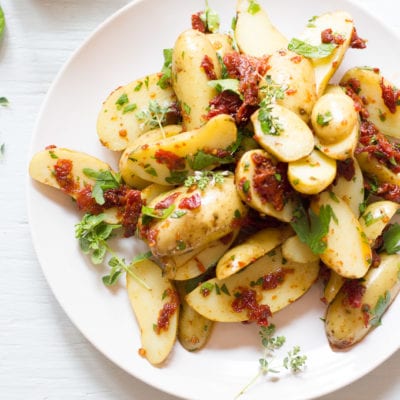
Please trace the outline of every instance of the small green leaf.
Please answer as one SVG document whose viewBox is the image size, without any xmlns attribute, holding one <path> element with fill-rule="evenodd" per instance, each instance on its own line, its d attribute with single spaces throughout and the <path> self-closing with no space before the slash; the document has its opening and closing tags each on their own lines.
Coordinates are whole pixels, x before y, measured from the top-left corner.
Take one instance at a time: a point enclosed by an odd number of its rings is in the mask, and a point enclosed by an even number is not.
<svg viewBox="0 0 400 400">
<path fill-rule="evenodd" d="M 9 100 L 5 97 L 0 97 L 0 105 L 4 107 L 8 106 L 9 104 Z"/>
<path fill-rule="evenodd" d="M 161 89 L 165 89 L 171 85 L 172 67 L 172 58 L 173 50 L 172 48 L 168 48 L 163 50 L 164 63 L 161 70 L 161 76 L 157 84 Z"/>
<path fill-rule="evenodd" d="M 394 254 L 400 251 L 400 225 L 397 223 L 390 225 L 388 229 L 384 232 L 383 236 L 383 240 L 384 242 L 383 246 L 385 250 L 388 254 Z"/>
<path fill-rule="evenodd" d="M 336 49 L 336 45 L 332 43 L 322 43 L 316 46 L 296 38 L 293 38 L 288 45 L 288 49 L 297 53 L 305 57 L 315 59 L 324 58 L 331 55 L 334 50 Z"/>
<path fill-rule="evenodd" d="M 249 3 L 248 9 L 247 10 L 249 14 L 254 15 L 258 13 L 261 9 L 261 8 L 257 1 L 253 0 L 250 0 Z"/>
<path fill-rule="evenodd" d="M 227 79 L 223 79 L 215 80 L 208 81 L 208 85 L 216 89 L 217 92 L 220 93 L 224 91 L 230 91 L 237 94 L 242 100 L 244 96 L 240 93 L 239 88 L 239 79 L 228 78 Z"/>
<path fill-rule="evenodd" d="M 5 26 L 5 16 L 2 8 L 0 5 L 0 38 L 1 38 L 4 32 Z"/>
<path fill-rule="evenodd" d="M 329 125 L 329 123 L 333 118 L 332 113 L 329 111 L 328 111 L 323 114 L 319 113 L 318 112 L 317 119 L 317 123 L 321 126 L 325 126 Z"/>
<path fill-rule="evenodd" d="M 123 112 L 123 114 L 125 114 L 133 111 L 137 109 L 137 105 L 135 103 L 131 103 L 124 107 Z"/>
<path fill-rule="evenodd" d="M 115 104 L 119 106 L 122 106 L 129 102 L 129 101 L 128 97 L 126 93 L 123 93 L 117 100 Z"/>
<path fill-rule="evenodd" d="M 381 319 L 384 313 L 389 305 L 391 300 L 391 296 L 389 291 L 387 290 L 384 294 L 384 295 L 379 296 L 378 300 L 374 308 L 371 313 L 374 317 L 370 319 L 370 325 L 374 326 L 375 327 L 379 325 L 381 325 Z"/>
</svg>

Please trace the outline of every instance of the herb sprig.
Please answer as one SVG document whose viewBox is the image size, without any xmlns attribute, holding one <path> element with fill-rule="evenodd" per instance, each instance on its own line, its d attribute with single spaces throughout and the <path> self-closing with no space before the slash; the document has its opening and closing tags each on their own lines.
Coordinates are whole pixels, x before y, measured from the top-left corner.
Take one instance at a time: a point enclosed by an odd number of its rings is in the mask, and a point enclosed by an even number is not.
<svg viewBox="0 0 400 400">
<path fill-rule="evenodd" d="M 92 196 L 95 200 L 97 204 L 102 205 L 105 203 L 104 195 L 104 191 L 111 189 L 117 189 L 121 184 L 121 175 L 118 173 L 113 173 L 112 171 L 108 170 L 95 171 L 95 170 L 88 168 L 84 168 L 83 172 L 86 176 L 91 178 L 95 180 L 95 184 L 92 190 Z"/>
<path fill-rule="evenodd" d="M 111 256 L 107 264 L 111 267 L 110 273 L 102 277 L 103 282 L 107 287 L 115 284 L 122 273 L 125 272 L 133 278 L 146 289 L 151 290 L 151 288 L 138 276 L 130 268 L 136 263 L 151 256 L 150 252 L 137 256 L 128 265 L 124 259 L 119 257 L 109 245 L 107 241 L 115 230 L 122 226 L 118 224 L 110 224 L 105 222 L 107 215 L 103 213 L 98 215 L 85 214 L 80 222 L 75 225 L 75 236 L 78 240 L 81 249 L 84 254 L 90 254 L 91 260 L 95 265 L 102 263 L 108 252 Z"/>
<path fill-rule="evenodd" d="M 275 362 L 274 356 L 275 351 L 283 347 L 286 342 L 286 336 L 275 336 L 276 328 L 274 324 L 271 324 L 265 328 L 264 326 L 260 327 L 259 334 L 261 339 L 261 343 L 263 347 L 263 357 L 259 359 L 259 371 L 254 377 L 239 393 L 235 398 L 237 399 L 247 391 L 260 377 L 269 373 L 276 374 L 280 373 L 279 368 L 283 367 L 293 373 L 297 373 L 303 370 L 306 364 L 307 356 L 301 354 L 301 350 L 299 346 L 295 346 L 290 350 L 288 351 L 278 367 L 274 366 Z"/>
</svg>

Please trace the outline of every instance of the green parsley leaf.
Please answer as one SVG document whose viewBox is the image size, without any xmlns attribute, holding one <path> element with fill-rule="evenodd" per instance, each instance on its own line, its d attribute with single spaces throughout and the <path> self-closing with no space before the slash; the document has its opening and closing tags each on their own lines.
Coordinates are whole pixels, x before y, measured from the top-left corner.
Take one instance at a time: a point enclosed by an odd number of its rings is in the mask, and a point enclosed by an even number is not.
<svg viewBox="0 0 400 400">
<path fill-rule="evenodd" d="M 8 106 L 9 104 L 9 100 L 5 97 L 0 97 L 0 105 L 4 107 Z"/>
<path fill-rule="evenodd" d="M 5 143 L 2 143 L 0 146 L 0 160 L 3 159 L 5 152 Z"/>
<path fill-rule="evenodd" d="M 400 251 L 400 225 L 397 223 L 390 225 L 388 229 L 384 232 L 383 237 L 383 246 L 385 250 L 388 254 L 394 254 Z"/>
<path fill-rule="evenodd" d="M 314 254 L 320 254 L 324 252 L 327 246 L 327 245 L 324 239 L 329 230 L 329 225 L 331 218 L 337 221 L 337 219 L 330 205 L 322 205 L 319 211 L 319 215 L 315 214 L 310 208 L 308 214 L 303 207 L 300 207 L 295 211 L 294 216 L 290 224 L 302 242 L 308 245 Z"/>
<path fill-rule="evenodd" d="M 336 49 L 336 45 L 332 43 L 322 43 L 316 46 L 296 38 L 293 38 L 288 45 L 288 49 L 306 57 L 315 59 L 324 58 L 331 55 L 334 50 Z"/>
<path fill-rule="evenodd" d="M 183 183 L 187 177 L 188 175 L 188 171 L 186 170 L 180 171 L 176 170 L 172 170 L 171 172 L 170 170 L 170 176 L 165 178 L 165 181 L 170 184 L 177 185 L 179 185 Z"/>
<path fill-rule="evenodd" d="M 111 189 L 115 189 L 119 187 L 121 183 L 121 178 L 120 174 L 107 170 L 96 171 L 92 169 L 88 168 L 84 168 L 83 173 L 87 176 L 95 180 L 95 184 L 92 190 L 92 196 L 95 200 L 97 204 L 102 205 L 105 203 L 104 195 L 104 191 Z"/>
<path fill-rule="evenodd" d="M 308 22 L 306 26 L 310 28 L 314 28 L 316 27 L 315 22 L 318 17 L 316 16 L 311 17 L 308 21 Z"/>
<path fill-rule="evenodd" d="M 122 106 L 129 102 L 129 101 L 128 97 L 126 93 L 123 93 L 117 100 L 115 103 L 116 105 L 121 106 Z"/>
<path fill-rule="evenodd" d="M 131 103 L 124 107 L 123 112 L 123 114 L 125 114 L 129 112 L 131 112 L 137 109 L 137 104 L 133 103 Z"/>
<path fill-rule="evenodd" d="M 197 171 L 203 170 L 212 166 L 234 163 L 234 158 L 230 155 L 223 157 L 219 157 L 215 155 L 207 153 L 202 150 L 200 150 L 191 156 L 187 158 L 190 168 Z"/>
<path fill-rule="evenodd" d="M 168 48 L 163 50 L 164 63 L 161 70 L 161 76 L 157 83 L 157 84 L 161 89 L 165 89 L 169 87 L 171 85 L 172 67 L 172 58 L 173 50 L 172 48 Z"/>
<path fill-rule="evenodd" d="M 217 92 L 220 93 L 224 91 L 230 91 L 236 93 L 242 100 L 244 96 L 240 93 L 239 88 L 239 81 L 240 80 L 236 79 L 227 78 L 225 79 L 214 80 L 208 81 L 208 85 L 216 89 Z"/>
<path fill-rule="evenodd" d="M 370 319 L 369 323 L 374 327 L 381 325 L 381 320 L 384 313 L 390 304 L 391 298 L 390 292 L 387 290 L 384 294 L 384 295 L 379 296 L 378 300 L 372 312 L 373 318 Z"/>
<path fill-rule="evenodd" d="M 321 126 L 325 126 L 329 125 L 329 123 L 333 118 L 332 113 L 329 111 L 328 111 L 323 114 L 319 113 L 318 112 L 317 119 L 317 123 Z"/>
</svg>

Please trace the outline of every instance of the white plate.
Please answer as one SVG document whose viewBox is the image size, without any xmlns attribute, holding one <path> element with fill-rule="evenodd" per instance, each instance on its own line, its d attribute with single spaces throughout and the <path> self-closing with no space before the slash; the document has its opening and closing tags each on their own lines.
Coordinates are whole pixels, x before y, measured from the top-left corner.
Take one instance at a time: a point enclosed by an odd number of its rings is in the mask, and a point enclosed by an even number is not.
<svg viewBox="0 0 400 400">
<path fill-rule="evenodd" d="M 116 364 L 136 377 L 162 390 L 181 397 L 193 399 L 217 398 L 232 399 L 258 371 L 258 360 L 262 353 L 256 326 L 236 324 L 217 326 L 206 349 L 198 353 L 185 352 L 178 343 L 164 368 L 154 368 L 138 355 L 140 340 L 137 326 L 124 289 L 107 290 L 100 280 L 102 273 L 81 254 L 74 238 L 74 224 L 80 219 L 70 199 L 55 190 L 31 182 L 28 189 L 31 228 L 36 251 L 45 275 L 56 297 L 73 322 L 92 343 L 97 348 Z M 160 69 L 162 64 L 162 49 L 172 47 L 175 39 L 180 32 L 190 26 L 190 15 L 204 8 L 204 1 L 165 0 L 133 2 L 105 22 L 80 48 L 60 73 L 49 92 L 41 112 L 32 144 L 32 153 L 52 144 L 91 153 L 116 165 L 116 158 L 99 144 L 95 129 L 96 119 L 101 103 L 115 87 Z M 291 345 L 298 344 L 308 356 L 307 371 L 296 376 L 282 373 L 275 382 L 267 376 L 259 379 L 243 397 L 252 399 L 267 395 L 271 398 L 291 399 L 310 398 L 322 395 L 344 386 L 366 374 L 381 363 L 399 348 L 399 335 L 392 333 L 400 330 L 400 308 L 397 300 L 384 317 L 383 324 L 358 345 L 346 352 L 333 352 L 328 345 L 320 318 L 324 313 L 324 306 L 319 300 L 322 291 L 316 287 L 296 303 L 276 315 L 273 321 Z M 348 10 L 353 16 L 360 36 L 368 36 L 368 48 L 364 50 L 350 50 L 340 71 L 352 66 L 365 65 L 379 66 L 387 77 L 399 83 L 400 48 L 398 39 L 374 18 L 346 0 L 307 0 L 294 9 L 293 0 L 271 1 L 265 5 L 276 25 L 289 37 L 296 36 L 311 16 L 338 9 Z M 227 28 L 234 13 L 235 0 L 211 0 L 212 7 L 220 12 Z M 131 240 L 132 252 L 138 251 L 139 246 Z"/>
</svg>

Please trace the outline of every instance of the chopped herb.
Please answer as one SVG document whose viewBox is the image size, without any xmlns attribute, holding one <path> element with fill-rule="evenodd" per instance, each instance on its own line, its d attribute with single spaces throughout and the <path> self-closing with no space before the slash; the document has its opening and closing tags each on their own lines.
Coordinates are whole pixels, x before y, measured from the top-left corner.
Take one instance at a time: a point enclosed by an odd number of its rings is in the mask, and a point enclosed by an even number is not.
<svg viewBox="0 0 400 400">
<path fill-rule="evenodd" d="M 123 112 L 123 114 L 125 114 L 129 112 L 131 112 L 137 109 L 137 104 L 133 103 L 130 104 L 124 107 Z"/>
<path fill-rule="evenodd" d="M 279 136 L 283 129 L 278 117 L 272 115 L 272 111 L 273 109 L 271 104 L 263 104 L 263 102 L 259 105 L 261 106 L 258 112 L 258 120 L 260 123 L 261 129 L 264 134 L 274 135 L 275 136 Z"/>
<path fill-rule="evenodd" d="M 188 171 L 185 170 L 181 171 L 174 170 L 170 171 L 170 176 L 165 178 L 165 181 L 170 184 L 175 184 L 179 185 L 183 183 L 187 177 L 188 175 Z"/>
<path fill-rule="evenodd" d="M 149 88 L 149 78 L 150 80 L 149 76 L 146 76 L 144 80 L 144 83 L 147 89 Z"/>
<path fill-rule="evenodd" d="M 119 97 L 115 103 L 116 105 L 121 106 L 122 106 L 129 102 L 129 99 L 126 93 L 123 94 Z"/>
<path fill-rule="evenodd" d="M 369 212 L 364 215 L 362 215 L 362 217 L 364 221 L 366 226 L 369 226 L 373 224 L 379 220 L 382 219 L 382 216 L 377 216 L 379 217 L 374 218 L 372 213 L 370 212 Z"/>
<path fill-rule="evenodd" d="M 333 118 L 332 113 L 329 111 L 328 111 L 323 114 L 319 113 L 318 112 L 317 119 L 317 123 L 321 126 L 325 126 L 329 125 L 329 123 Z"/>
<path fill-rule="evenodd" d="M 145 172 L 149 174 L 149 175 L 156 176 L 154 177 L 158 176 L 157 171 L 155 170 L 156 169 L 150 166 L 148 166 L 145 168 Z"/>
<path fill-rule="evenodd" d="M 221 286 L 221 291 L 227 295 L 230 296 L 230 293 L 225 283 Z"/>
<path fill-rule="evenodd" d="M 315 28 L 316 27 L 315 22 L 318 17 L 316 16 L 314 16 L 309 19 L 307 24 L 306 27 L 313 28 Z"/>
<path fill-rule="evenodd" d="M 182 108 L 184 112 L 186 115 L 190 115 L 191 111 L 191 107 L 186 103 L 183 103 L 182 106 Z"/>
<path fill-rule="evenodd" d="M 374 308 L 371 313 L 373 315 L 373 319 L 372 317 L 369 322 L 371 326 L 375 327 L 379 325 L 381 325 L 381 320 L 384 313 L 389 305 L 391 300 L 391 296 L 389 291 L 387 290 L 384 295 L 379 296 L 378 300 Z"/>
<path fill-rule="evenodd" d="M 92 169 L 88 168 L 84 168 L 83 172 L 86 176 L 91 178 L 95 180 L 95 184 L 92 190 L 92 196 L 95 200 L 97 204 L 102 205 L 105 203 L 104 195 L 104 191 L 111 189 L 115 189 L 119 187 L 121 183 L 121 178 L 120 174 L 111 172 L 110 170 L 104 170 L 96 171 Z"/>
<path fill-rule="evenodd" d="M 55 153 L 53 150 L 49 150 L 49 154 L 52 159 L 57 159 L 59 158 Z"/>
<path fill-rule="evenodd" d="M 211 166 L 215 166 L 225 164 L 229 164 L 234 162 L 234 158 L 230 155 L 222 157 L 219 157 L 213 154 L 207 153 L 202 150 L 199 150 L 193 155 L 187 158 L 189 165 L 193 170 L 199 171 L 207 168 Z"/>
<path fill-rule="evenodd" d="M 174 211 L 175 210 L 175 206 L 176 205 L 172 204 L 167 208 L 163 209 L 157 209 L 150 207 L 146 206 L 142 206 L 141 213 L 146 216 L 153 218 L 160 219 L 165 219 L 169 217 Z"/>
<path fill-rule="evenodd" d="M 281 182 L 282 178 L 281 174 L 277 173 L 274 174 L 275 179 L 279 182 Z"/>
<path fill-rule="evenodd" d="M 237 208 L 234 212 L 234 217 L 237 218 L 241 218 L 242 215 L 241 214 L 239 210 Z"/>
<path fill-rule="evenodd" d="M 237 94 L 242 100 L 244 96 L 240 93 L 239 88 L 239 79 L 227 78 L 225 79 L 214 80 L 208 81 L 208 85 L 216 89 L 217 92 L 220 93 L 224 91 L 230 91 Z"/>
<path fill-rule="evenodd" d="M 141 124 L 141 129 L 146 130 L 159 127 L 162 128 L 164 123 L 166 122 L 166 116 L 170 110 L 171 104 L 165 105 L 161 105 L 155 100 L 150 100 L 148 108 L 140 111 L 135 114 L 136 118 Z"/>
<path fill-rule="evenodd" d="M 247 180 L 243 182 L 242 188 L 244 193 L 247 193 L 250 189 L 250 182 L 251 181 Z"/>
<path fill-rule="evenodd" d="M 218 184 L 222 184 L 225 176 L 229 173 L 225 171 L 223 172 L 205 171 L 194 171 L 194 175 L 187 177 L 183 185 L 187 187 L 197 186 L 200 190 L 204 190 L 209 184 L 213 185 Z"/>
<path fill-rule="evenodd" d="M 0 146 L 0 158 L 1 160 L 4 156 L 5 150 L 5 143 L 2 143 Z"/>
<path fill-rule="evenodd" d="M 315 214 L 312 209 L 308 209 L 308 214 L 303 207 L 296 208 L 291 224 L 292 228 L 294 229 L 300 240 L 308 245 L 314 254 L 320 254 L 324 252 L 327 246 L 326 241 L 324 240 L 329 230 L 329 224 L 332 217 L 336 222 L 337 220 L 330 205 L 324 205 L 320 207 L 319 215 Z"/>
<path fill-rule="evenodd" d="M 85 214 L 81 221 L 75 225 L 75 236 L 78 240 L 81 249 L 84 254 L 90 254 L 92 262 L 97 265 L 104 261 L 107 251 L 112 256 L 107 264 L 111 267 L 110 273 L 102 278 L 103 282 L 106 286 L 114 285 L 123 271 L 129 274 L 140 284 L 150 291 L 150 287 L 129 268 L 135 263 L 151 256 L 150 252 L 136 256 L 128 266 L 123 258 L 122 260 L 108 245 L 107 240 L 111 237 L 114 230 L 122 226 L 118 224 L 109 224 L 105 222 L 107 216 L 104 214 L 95 215 Z"/>
<path fill-rule="evenodd" d="M 207 0 L 206 3 L 206 7 L 204 12 L 200 14 L 200 18 L 205 25 L 208 32 L 214 33 L 218 32 L 220 24 L 220 18 L 217 12 L 209 7 L 208 2 Z"/>
<path fill-rule="evenodd" d="M 141 89 L 143 85 L 143 81 L 139 81 L 137 85 L 134 87 L 134 91 L 137 92 L 141 90 L 139 89 Z"/>
<path fill-rule="evenodd" d="M 263 85 L 259 87 L 261 92 L 264 96 L 264 101 L 263 99 L 264 104 L 269 103 L 276 102 L 276 100 L 280 100 L 284 99 L 285 95 L 285 91 L 287 90 L 287 86 L 280 85 L 274 81 L 271 77 L 271 75 L 266 75 L 263 79 Z M 265 81 L 265 86 L 264 84 Z"/>
<path fill-rule="evenodd" d="M 337 203 L 339 203 L 340 202 L 338 198 L 334 192 L 330 191 L 329 190 L 329 195 L 331 199 Z"/>
<path fill-rule="evenodd" d="M 0 97 L 0 105 L 4 107 L 8 106 L 9 104 L 9 100 L 5 97 Z"/>
<path fill-rule="evenodd" d="M 249 3 L 249 5 L 247 11 L 249 14 L 254 15 L 260 11 L 261 9 L 261 8 L 257 1 L 253 0 L 250 0 Z"/>
<path fill-rule="evenodd" d="M 172 48 L 168 48 L 163 50 L 164 63 L 161 70 L 161 76 L 157 83 L 157 84 L 160 88 L 165 89 L 171 85 L 172 67 L 172 58 L 173 50 Z"/>
<path fill-rule="evenodd" d="M 311 44 L 296 38 L 293 38 L 288 45 L 288 49 L 306 57 L 315 59 L 324 58 L 331 55 L 334 50 L 336 49 L 336 45 L 332 43 L 322 43 L 316 46 L 312 45 Z"/>
<path fill-rule="evenodd" d="M 216 53 L 221 69 L 221 79 L 225 79 L 229 78 L 229 75 L 227 67 L 224 62 L 223 59 L 223 57 L 218 52 Z"/>
<path fill-rule="evenodd" d="M 390 225 L 388 229 L 384 232 L 383 237 L 383 246 L 385 250 L 388 254 L 394 254 L 400 251 L 400 225 L 397 223 L 393 223 L 395 224 Z"/>
</svg>

